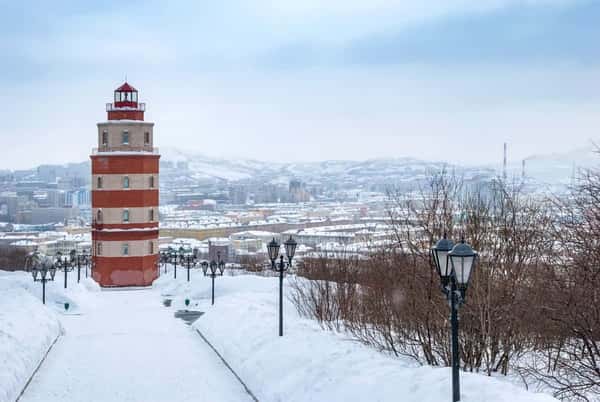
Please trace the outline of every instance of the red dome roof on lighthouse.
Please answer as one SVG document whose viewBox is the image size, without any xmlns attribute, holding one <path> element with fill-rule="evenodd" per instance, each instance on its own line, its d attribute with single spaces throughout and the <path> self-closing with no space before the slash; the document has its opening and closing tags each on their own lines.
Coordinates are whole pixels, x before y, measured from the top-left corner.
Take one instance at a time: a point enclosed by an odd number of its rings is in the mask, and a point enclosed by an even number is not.
<svg viewBox="0 0 600 402">
<path fill-rule="evenodd" d="M 128 83 L 126 82 L 123 84 L 114 91 L 132 92 L 137 92 L 137 90 Z"/>
</svg>

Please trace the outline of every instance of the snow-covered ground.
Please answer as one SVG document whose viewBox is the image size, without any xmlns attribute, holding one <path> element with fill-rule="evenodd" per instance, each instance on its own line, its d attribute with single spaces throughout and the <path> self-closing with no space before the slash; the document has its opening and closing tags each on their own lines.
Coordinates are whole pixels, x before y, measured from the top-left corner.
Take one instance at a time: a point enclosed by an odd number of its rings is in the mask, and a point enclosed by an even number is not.
<svg viewBox="0 0 600 402">
<path fill-rule="evenodd" d="M 215 306 L 210 305 L 210 280 L 197 269 L 192 271 L 192 282 L 187 284 L 184 268 L 174 281 L 171 272 L 157 279 L 153 288 L 98 291 L 97 285 L 90 279 L 76 285 L 75 273 L 71 273 L 68 290 L 64 291 L 61 273 L 57 273 L 57 281 L 48 285 L 46 307 L 41 304 L 41 286 L 24 273 L 0 273 L 0 402 L 14 402 L 52 343 L 59 338 L 21 397 L 20 402 L 87 401 L 185 401 L 238 402 L 252 400 L 242 386 L 195 330 L 199 330 L 231 366 L 261 402 L 328 401 L 377 401 L 436 402 L 450 399 L 450 371 L 446 368 L 419 367 L 411 361 L 386 355 L 354 341 L 345 335 L 322 330 L 316 322 L 299 317 L 290 301 L 285 300 L 284 337 L 277 336 L 277 278 L 248 275 L 217 277 Z M 475 374 L 461 373 L 462 402 L 548 402 L 556 400 L 547 395 L 531 393 L 508 382 Z M 185 298 L 191 299 L 189 309 L 205 312 L 191 327 L 173 316 L 176 311 L 185 308 Z M 163 299 L 173 299 L 171 307 L 163 306 Z M 70 302 L 69 312 L 64 309 L 64 302 Z"/>
<path fill-rule="evenodd" d="M 316 322 L 300 317 L 291 303 L 286 299 L 284 306 L 284 337 L 278 337 L 278 279 L 246 275 L 217 277 L 215 288 L 215 306 L 210 306 L 210 278 L 205 278 L 199 271 L 193 271 L 192 283 L 185 282 L 185 275 L 179 275 L 175 282 L 170 274 L 158 279 L 155 284 L 165 298 L 173 298 L 173 309 L 184 308 L 184 299 L 190 298 L 190 308 L 206 312 L 194 324 L 236 371 L 261 402 L 328 401 L 371 401 L 437 402 L 451 399 L 450 368 L 419 367 L 409 360 L 386 355 L 354 341 L 343 335 L 323 330 Z M 462 402 L 547 402 L 556 400 L 549 395 L 533 393 L 507 382 L 477 374 L 461 373 Z"/>
<path fill-rule="evenodd" d="M 56 340 L 63 330 L 59 317 L 63 314 L 77 314 L 81 309 L 81 305 L 94 299 L 89 290 L 98 290 L 97 284 L 90 279 L 84 280 L 81 284 L 69 283 L 69 287 L 66 291 L 62 288 L 63 282 L 47 282 L 46 307 L 41 303 L 42 289 L 40 283 L 34 283 L 29 273 L 0 271 L 0 402 L 11 402 L 15 401 L 52 344 Z M 70 303 L 69 312 L 64 311 L 64 302 Z"/>
<path fill-rule="evenodd" d="M 99 291 L 98 285 L 91 279 L 84 279 L 78 286 L 75 271 L 69 274 L 68 288 L 64 291 L 62 271 L 57 273 L 55 282 L 47 283 L 46 306 L 41 303 L 41 284 L 33 282 L 31 275 L 23 272 L 9 273 L 0 271 L 0 402 L 14 402 L 54 341 L 58 339 L 20 398 L 19 402 L 103 402 L 126 401 L 153 402 L 177 401 L 236 402 L 251 401 L 249 395 L 216 355 L 193 329 L 173 316 L 173 311 L 164 307 L 158 292 L 152 288 Z M 68 312 L 64 307 L 65 301 L 70 304 Z"/>
<path fill-rule="evenodd" d="M 215 354 L 195 332 L 181 320 L 174 318 L 173 312 L 162 305 L 156 291 L 149 289 L 125 290 L 105 290 L 101 292 L 96 307 L 86 315 L 61 317 L 66 332 L 58 341 L 19 402 L 115 402 L 119 401 L 158 402 L 172 401 L 183 402 L 243 402 L 251 400 L 243 388 L 226 368 Z"/>
</svg>

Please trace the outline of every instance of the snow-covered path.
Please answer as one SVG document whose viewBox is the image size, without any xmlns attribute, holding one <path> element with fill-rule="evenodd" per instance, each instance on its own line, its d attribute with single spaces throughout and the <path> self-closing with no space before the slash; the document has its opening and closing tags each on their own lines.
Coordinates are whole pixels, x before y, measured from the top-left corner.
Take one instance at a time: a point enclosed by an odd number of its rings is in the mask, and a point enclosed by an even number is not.
<svg viewBox="0 0 600 402">
<path fill-rule="evenodd" d="M 104 291 L 98 295 L 98 304 L 83 315 L 64 316 L 62 320 L 66 332 L 54 347 L 22 397 L 20 402 L 143 401 L 185 401 L 238 402 L 251 400 L 239 383 L 193 329 L 173 317 L 173 310 L 162 307 L 157 292 L 149 289 Z"/>
</svg>

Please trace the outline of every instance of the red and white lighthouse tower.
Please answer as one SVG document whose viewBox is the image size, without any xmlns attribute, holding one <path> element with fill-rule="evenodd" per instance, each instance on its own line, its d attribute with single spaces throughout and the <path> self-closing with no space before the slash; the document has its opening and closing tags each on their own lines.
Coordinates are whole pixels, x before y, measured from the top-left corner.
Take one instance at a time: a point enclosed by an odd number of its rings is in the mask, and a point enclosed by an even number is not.
<svg viewBox="0 0 600 402">
<path fill-rule="evenodd" d="M 145 103 L 138 103 L 138 91 L 126 82 L 114 91 L 114 102 L 107 104 L 107 121 L 98 123 L 98 148 L 94 149 L 91 156 L 92 168 L 92 245 L 93 277 L 102 286 L 148 286 L 158 275 L 158 216 L 159 194 L 158 186 L 159 174 L 159 155 L 157 150 L 153 148 L 153 123 L 144 121 Z"/>
</svg>

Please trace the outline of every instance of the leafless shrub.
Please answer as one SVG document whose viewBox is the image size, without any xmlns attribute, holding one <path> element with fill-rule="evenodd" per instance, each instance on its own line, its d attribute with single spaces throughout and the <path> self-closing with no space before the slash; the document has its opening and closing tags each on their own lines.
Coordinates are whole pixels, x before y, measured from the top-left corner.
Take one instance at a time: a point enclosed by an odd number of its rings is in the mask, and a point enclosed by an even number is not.
<svg viewBox="0 0 600 402">
<path fill-rule="evenodd" d="M 461 319 L 460 346 L 461 366 L 463 370 L 507 374 L 513 369 L 528 381 L 539 381 L 553 389 L 558 397 L 586 400 L 598 395 L 600 379 L 600 299 L 600 175 L 589 171 L 570 199 L 561 202 L 539 199 L 523 193 L 519 185 L 496 181 L 486 185 L 473 185 L 452 174 L 444 171 L 432 177 L 427 186 L 412 194 L 390 193 L 389 217 L 392 224 L 394 246 L 374 252 L 367 260 L 340 258 L 320 258 L 308 260 L 298 272 L 299 279 L 294 283 L 292 299 L 301 314 L 318 319 L 325 327 L 349 331 L 360 341 L 397 355 L 410 356 L 419 362 L 434 365 L 449 365 L 449 308 L 439 289 L 439 280 L 429 258 L 429 249 L 444 233 L 456 240 L 463 235 L 474 248 L 481 251 L 481 258 L 467 294 L 467 303 L 460 309 Z"/>
<path fill-rule="evenodd" d="M 600 171 L 589 170 L 582 173 L 579 183 L 574 187 L 569 197 L 555 200 L 556 213 L 552 233 L 554 248 L 551 261 L 539 274 L 537 288 L 539 304 L 538 313 L 545 318 L 544 327 L 536 343 L 536 351 L 545 358 L 535 358 L 522 369 L 554 390 L 557 396 L 573 400 L 590 401 L 600 399 Z"/>
<path fill-rule="evenodd" d="M 3 270 L 13 271 L 16 270 L 24 270 L 26 263 L 26 258 L 28 254 L 26 250 L 8 246 L 0 246 L 0 269 Z"/>
</svg>

